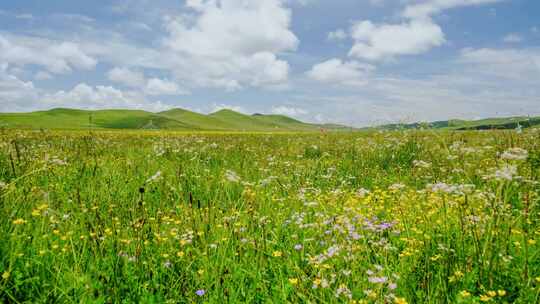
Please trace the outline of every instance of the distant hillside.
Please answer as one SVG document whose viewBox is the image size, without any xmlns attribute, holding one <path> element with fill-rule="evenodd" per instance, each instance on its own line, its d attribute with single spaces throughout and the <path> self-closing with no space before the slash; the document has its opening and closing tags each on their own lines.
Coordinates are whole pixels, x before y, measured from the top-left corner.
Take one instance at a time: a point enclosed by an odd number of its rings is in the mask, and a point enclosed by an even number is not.
<svg viewBox="0 0 540 304">
<path fill-rule="evenodd" d="M 540 117 L 507 117 L 505 118 L 492 118 L 477 120 L 456 120 L 440 121 L 420 123 L 400 124 L 391 124 L 383 125 L 372 128 L 365 128 L 368 129 L 391 130 L 416 129 L 435 129 L 458 130 L 480 130 L 503 129 L 515 129 L 519 127 L 524 128 L 540 125 Z"/>
<path fill-rule="evenodd" d="M 321 125 L 305 123 L 286 116 L 278 115 L 264 115 L 260 114 L 246 115 L 230 110 L 223 110 L 207 115 L 202 114 L 182 109 L 176 109 L 155 113 L 139 110 L 101 110 L 93 111 L 59 108 L 50 110 L 25 113 L 0 113 L 0 127 L 9 128 L 35 129 L 150 129 L 212 131 L 318 131 L 322 129 L 327 130 L 349 130 L 351 129 L 340 125 Z"/>
</svg>

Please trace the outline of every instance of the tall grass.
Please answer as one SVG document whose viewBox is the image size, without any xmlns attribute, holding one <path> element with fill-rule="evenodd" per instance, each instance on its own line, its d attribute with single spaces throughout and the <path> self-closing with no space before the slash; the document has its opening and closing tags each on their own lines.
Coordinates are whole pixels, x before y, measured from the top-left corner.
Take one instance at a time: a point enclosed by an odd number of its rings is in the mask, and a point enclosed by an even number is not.
<svg viewBox="0 0 540 304">
<path fill-rule="evenodd" d="M 29 303 L 187 303 L 198 302 L 221 303 L 343 302 L 349 303 L 536 303 L 540 301 L 539 213 L 540 133 L 533 130 L 519 134 L 512 132 L 425 132 L 421 131 L 337 134 L 185 134 L 170 132 L 41 132 L 3 131 L 0 150 L 0 302 Z"/>
</svg>

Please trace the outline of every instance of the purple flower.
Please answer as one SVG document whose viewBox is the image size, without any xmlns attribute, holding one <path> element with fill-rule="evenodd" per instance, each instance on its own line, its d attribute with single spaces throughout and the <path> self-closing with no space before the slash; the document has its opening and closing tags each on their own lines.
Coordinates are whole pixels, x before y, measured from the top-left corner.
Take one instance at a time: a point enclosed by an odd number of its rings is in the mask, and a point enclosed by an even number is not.
<svg viewBox="0 0 540 304">
<path fill-rule="evenodd" d="M 382 284 L 387 282 L 387 277 L 369 277 L 368 280 L 370 283 L 381 284 Z"/>
<path fill-rule="evenodd" d="M 200 289 L 195 292 L 197 296 L 201 297 L 205 295 L 205 291 L 204 289 Z"/>
</svg>

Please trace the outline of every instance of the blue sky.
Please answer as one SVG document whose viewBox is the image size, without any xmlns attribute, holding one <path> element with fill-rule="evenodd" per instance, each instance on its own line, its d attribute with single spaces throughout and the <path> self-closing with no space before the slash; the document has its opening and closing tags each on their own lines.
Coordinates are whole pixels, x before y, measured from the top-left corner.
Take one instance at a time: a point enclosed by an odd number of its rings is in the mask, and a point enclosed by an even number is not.
<svg viewBox="0 0 540 304">
<path fill-rule="evenodd" d="M 332 122 L 360 126 L 394 122 L 429 121 L 441 119 L 540 114 L 540 2 L 535 0 L 251 0 L 116 0 L 112 1 L 21 0 L 0 2 L 0 112 L 14 112 L 63 107 L 96 109 L 105 108 L 133 108 L 158 111 L 179 106 L 206 114 L 225 107 L 248 113 L 279 113 L 314 122 Z"/>
</svg>

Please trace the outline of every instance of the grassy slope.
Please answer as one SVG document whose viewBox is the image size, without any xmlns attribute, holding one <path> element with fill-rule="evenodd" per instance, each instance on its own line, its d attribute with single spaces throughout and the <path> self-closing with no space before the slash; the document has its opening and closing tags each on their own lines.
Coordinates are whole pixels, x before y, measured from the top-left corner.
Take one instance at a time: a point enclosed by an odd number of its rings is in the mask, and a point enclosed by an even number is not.
<svg viewBox="0 0 540 304">
<path fill-rule="evenodd" d="M 206 115 L 178 108 L 158 113 L 159 115 L 164 116 L 168 118 L 183 122 L 201 129 L 208 130 L 229 130 L 233 127 L 228 123 L 216 118 Z"/>
<path fill-rule="evenodd" d="M 254 118 L 254 116 L 245 115 L 231 110 L 224 109 L 208 115 L 208 116 L 228 124 L 234 129 L 239 130 L 269 131 L 271 131 L 279 128 L 277 124 Z"/>
<path fill-rule="evenodd" d="M 10 127 L 36 129 L 36 128 L 65 129 L 103 128 L 118 129 L 138 129 L 150 127 L 155 128 L 193 129 L 193 126 L 152 113 L 138 110 L 109 110 L 91 111 L 67 109 L 60 108 L 47 111 L 43 111 L 28 113 L 16 113 L 0 114 L 0 125 Z M 90 117 L 92 123 L 90 124 Z"/>
<path fill-rule="evenodd" d="M 315 125 L 302 122 L 292 118 L 282 115 L 255 115 L 251 117 L 255 120 L 271 124 L 280 128 L 295 130 L 299 130 L 310 131 L 316 130 L 320 128 L 320 126 Z"/>
<path fill-rule="evenodd" d="M 478 120 L 457 120 L 439 121 L 427 123 L 396 124 L 390 124 L 376 127 L 376 129 L 394 130 L 401 129 L 415 129 L 429 127 L 436 129 L 452 130 L 483 129 L 512 129 L 517 127 L 518 123 L 523 127 L 529 127 L 537 125 L 540 125 L 540 117 L 507 117 L 505 118 L 490 118 Z"/>
<path fill-rule="evenodd" d="M 154 113 L 138 110 L 106 110 L 92 111 L 59 108 L 46 111 L 41 111 L 29 113 L 0 113 L 0 127 L 35 129 L 85 129 L 90 127 L 94 128 L 115 129 L 146 129 L 198 130 L 233 131 L 316 131 L 322 128 L 337 130 L 346 128 L 336 125 L 318 125 L 305 123 L 282 115 L 247 115 L 228 110 L 223 110 L 207 115 L 202 114 L 182 109 L 174 109 L 158 113 Z"/>
</svg>

